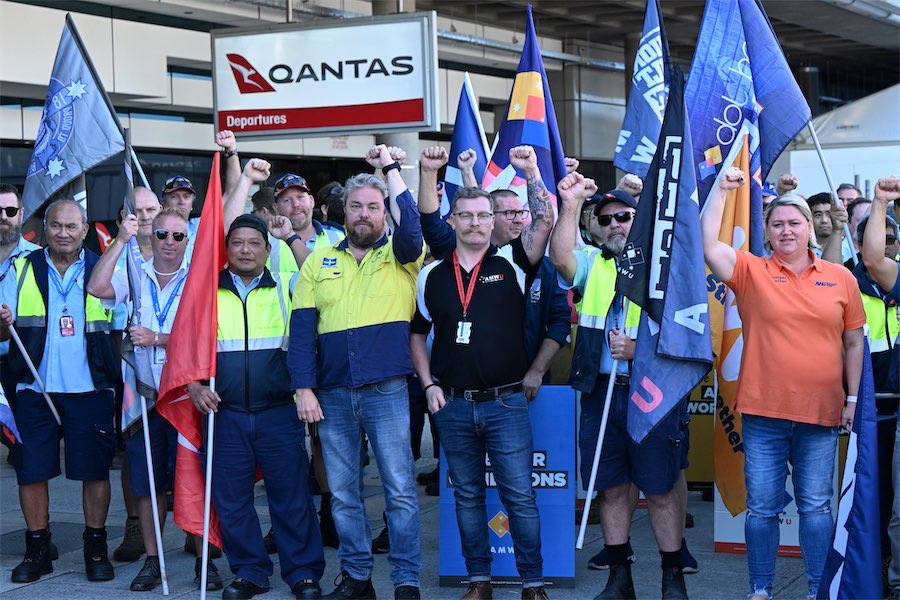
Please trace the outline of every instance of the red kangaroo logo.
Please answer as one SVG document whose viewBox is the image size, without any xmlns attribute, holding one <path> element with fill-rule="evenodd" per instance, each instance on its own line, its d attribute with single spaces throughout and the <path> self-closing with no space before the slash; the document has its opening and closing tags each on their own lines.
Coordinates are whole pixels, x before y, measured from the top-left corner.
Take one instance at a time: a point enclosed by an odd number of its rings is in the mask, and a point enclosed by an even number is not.
<svg viewBox="0 0 900 600">
<path fill-rule="evenodd" d="M 643 398 L 636 390 L 631 396 L 631 400 L 636 407 L 645 413 L 649 413 L 659 406 L 663 399 L 663 392 L 648 378 L 644 376 L 640 383 L 641 388 L 652 398 L 649 402 Z"/>
<path fill-rule="evenodd" d="M 271 92 L 275 91 L 271 84 L 241 55 L 234 53 L 228 53 L 226 56 L 241 94 L 267 92 Z"/>
</svg>

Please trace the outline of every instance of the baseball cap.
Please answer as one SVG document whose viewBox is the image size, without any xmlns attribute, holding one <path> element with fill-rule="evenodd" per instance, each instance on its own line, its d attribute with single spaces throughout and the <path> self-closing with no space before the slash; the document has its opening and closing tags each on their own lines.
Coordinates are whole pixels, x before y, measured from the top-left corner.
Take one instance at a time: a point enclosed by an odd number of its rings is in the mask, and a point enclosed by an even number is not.
<svg viewBox="0 0 900 600">
<path fill-rule="evenodd" d="M 190 181 L 190 180 L 183 176 L 179 176 L 171 177 L 166 181 L 161 195 L 165 195 L 167 193 L 182 189 L 186 189 L 195 194 L 197 194 Z"/>
<path fill-rule="evenodd" d="M 634 209 L 637 209 L 637 203 L 633 197 L 628 193 L 622 190 L 615 189 L 600 195 L 594 207 L 595 214 L 605 205 L 613 202 L 619 202 Z M 590 199 L 592 200 L 599 195 L 596 195 Z"/>
<path fill-rule="evenodd" d="M 274 193 L 276 198 L 284 191 L 292 187 L 297 187 L 309 194 L 310 190 L 304 177 L 292 173 L 288 173 L 277 180 L 274 186 Z"/>
</svg>

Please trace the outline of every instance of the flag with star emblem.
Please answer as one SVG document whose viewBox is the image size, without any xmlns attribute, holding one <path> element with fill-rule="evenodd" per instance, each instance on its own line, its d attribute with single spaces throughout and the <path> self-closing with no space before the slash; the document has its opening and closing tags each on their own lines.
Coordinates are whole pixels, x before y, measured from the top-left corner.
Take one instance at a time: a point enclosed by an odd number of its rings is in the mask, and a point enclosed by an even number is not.
<svg viewBox="0 0 900 600">
<path fill-rule="evenodd" d="M 24 217 L 28 218 L 59 190 L 97 164 L 124 150 L 124 139 L 122 128 L 71 18 L 67 15 L 49 83 L 42 116 L 26 178 L 23 195 Z"/>
<path fill-rule="evenodd" d="M 556 202 L 556 185 L 566 174 L 564 156 L 550 91 L 533 22 L 530 3 L 527 8 L 526 32 L 524 46 L 511 93 L 507 112 L 498 130 L 498 140 L 482 181 L 482 187 L 488 190 L 509 189 L 516 192 L 524 201 L 527 197 L 527 183 L 523 176 L 509 162 L 509 150 L 520 145 L 531 145 L 536 153 L 541 176 L 555 206 Z"/>
</svg>

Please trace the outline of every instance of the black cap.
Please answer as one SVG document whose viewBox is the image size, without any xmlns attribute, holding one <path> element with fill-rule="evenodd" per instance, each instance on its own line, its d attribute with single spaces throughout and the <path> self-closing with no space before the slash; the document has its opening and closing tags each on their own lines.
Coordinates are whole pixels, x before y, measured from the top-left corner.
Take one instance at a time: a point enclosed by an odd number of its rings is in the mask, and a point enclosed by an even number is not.
<svg viewBox="0 0 900 600">
<path fill-rule="evenodd" d="M 637 201 L 628 193 L 622 190 L 615 189 L 601 195 L 594 208 L 595 212 L 600 210 L 604 205 L 614 202 L 619 202 L 634 209 L 637 209 Z M 596 195 L 590 199 L 592 202 Z"/>
<path fill-rule="evenodd" d="M 264 221 L 259 217 L 253 214 L 242 214 L 234 220 L 230 226 L 225 238 L 227 241 L 234 230 L 241 228 L 251 228 L 260 231 L 268 244 L 268 230 Z"/>
</svg>

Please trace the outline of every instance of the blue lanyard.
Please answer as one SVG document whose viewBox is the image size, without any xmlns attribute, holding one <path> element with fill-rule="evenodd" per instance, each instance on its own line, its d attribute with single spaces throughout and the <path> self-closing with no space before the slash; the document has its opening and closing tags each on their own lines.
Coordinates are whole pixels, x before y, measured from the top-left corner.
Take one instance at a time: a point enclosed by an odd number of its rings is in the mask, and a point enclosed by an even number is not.
<svg viewBox="0 0 900 600">
<path fill-rule="evenodd" d="M 63 312 L 68 313 L 67 304 L 67 297 L 77 282 L 78 278 L 84 269 L 84 264 L 80 264 L 77 268 L 65 289 L 63 290 L 61 277 L 54 268 L 48 268 L 51 280 L 58 293 L 62 297 L 63 303 Z"/>
<path fill-rule="evenodd" d="M 161 331 L 166 321 L 167 315 L 173 303 L 173 302 L 186 278 L 182 278 L 178 283 L 169 298 L 164 308 L 162 310 L 160 307 L 158 295 L 156 289 L 156 285 L 151 281 L 150 289 L 156 317 Z"/>
</svg>

